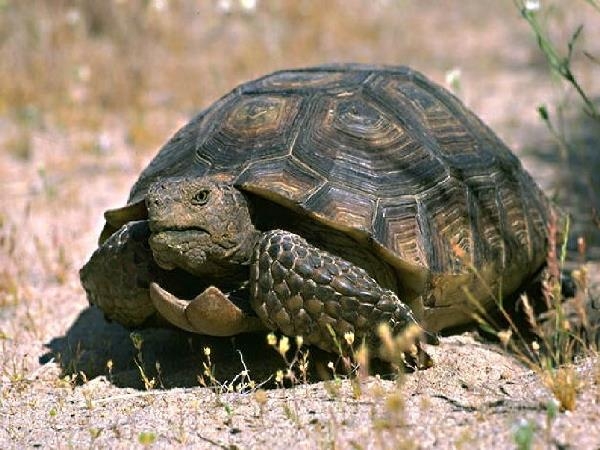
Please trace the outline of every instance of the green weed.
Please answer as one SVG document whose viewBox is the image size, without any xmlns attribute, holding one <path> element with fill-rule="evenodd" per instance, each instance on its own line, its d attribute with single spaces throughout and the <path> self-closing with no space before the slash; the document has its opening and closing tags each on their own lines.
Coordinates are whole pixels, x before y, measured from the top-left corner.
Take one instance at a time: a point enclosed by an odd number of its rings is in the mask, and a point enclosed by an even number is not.
<svg viewBox="0 0 600 450">
<path fill-rule="evenodd" d="M 583 108 L 584 112 L 594 119 L 600 122 L 600 111 L 586 91 L 582 86 L 573 68 L 573 60 L 575 47 L 583 32 L 583 25 L 578 26 L 572 33 L 566 45 L 566 49 L 562 52 L 552 40 L 548 31 L 539 19 L 540 7 L 539 2 L 529 2 L 522 0 L 515 0 L 515 4 L 519 9 L 522 16 L 527 22 L 535 36 L 539 47 L 547 62 L 552 72 L 558 76 L 572 87 L 580 98 L 583 103 Z M 551 131 L 555 132 L 549 120 L 548 112 L 545 108 L 540 110 L 540 114 L 543 120 L 550 125 Z M 600 14 L 599 3 L 595 0 L 584 0 L 595 9 Z M 585 54 L 589 61 L 594 64 L 599 64 L 600 62 L 590 54 L 586 52 Z"/>
</svg>

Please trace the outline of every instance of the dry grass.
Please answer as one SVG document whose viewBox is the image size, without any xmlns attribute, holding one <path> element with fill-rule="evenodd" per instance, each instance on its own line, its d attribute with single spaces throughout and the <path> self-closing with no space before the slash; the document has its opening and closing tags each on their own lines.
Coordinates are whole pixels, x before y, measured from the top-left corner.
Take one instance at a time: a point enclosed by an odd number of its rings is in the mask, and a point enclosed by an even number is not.
<svg viewBox="0 0 600 450">
<path fill-rule="evenodd" d="M 492 422 L 494 409 L 473 401 L 469 415 L 459 416 L 465 389 L 457 380 L 467 374 L 446 372 L 454 361 L 412 377 L 399 378 L 402 384 L 367 376 L 365 354 L 353 355 L 360 367 L 348 363 L 348 357 L 323 369 L 332 380 L 320 386 L 306 383 L 312 359 L 301 343 L 291 350 L 281 339 L 274 344 L 282 372 L 272 371 L 272 381 L 294 389 L 262 390 L 264 379 L 246 368 L 225 382 L 217 376 L 223 365 L 217 354 L 204 353 L 195 374 L 210 390 L 159 390 L 170 370 L 148 356 L 153 344 L 143 337 L 125 340 L 131 351 L 132 374 L 148 391 L 127 391 L 93 376 L 104 373 L 114 383 L 123 367 L 111 357 L 97 361 L 101 371 L 88 369 L 90 348 L 70 341 L 68 354 L 56 355 L 54 363 L 39 361 L 51 339 L 68 334 L 87 305 L 76 272 L 92 249 L 101 224 L 101 211 L 123 201 L 129 186 L 160 144 L 192 115 L 238 83 L 279 68 L 337 61 L 410 64 L 443 83 L 445 71 L 460 68 L 460 95 L 512 144 L 522 149 L 526 142 L 538 145 L 547 133 L 535 115 L 537 103 L 564 99 L 562 87 L 556 96 L 544 71 L 544 61 L 512 2 L 443 2 L 332 0 L 324 11 L 323 2 L 262 0 L 258 2 L 159 0 L 5 0 L 0 3 L 0 205 L 0 399 L 2 446 L 15 447 L 41 442 L 51 446 L 118 446 L 240 444 L 239 435 L 249 434 L 259 443 L 286 443 L 298 435 L 321 448 L 404 448 L 433 446 L 432 435 L 443 429 L 450 445 L 467 447 L 497 433 L 512 446 L 510 422 Z M 552 397 L 535 387 L 546 387 L 574 417 L 586 417 L 586 395 L 599 391 L 600 364 L 582 374 L 570 346 L 545 365 L 527 392 L 545 400 Z M 525 442 L 548 443 L 559 436 L 567 442 L 577 420 L 560 429 L 562 416 L 528 414 L 516 408 L 508 415 L 515 419 L 528 415 L 522 429 Z M 593 31 L 600 28 L 585 8 L 568 8 L 556 0 L 547 21 L 558 20 L 560 27 L 551 27 L 552 38 L 563 43 L 580 22 L 586 22 L 582 44 L 596 46 Z M 599 253 L 597 236 L 590 231 L 585 237 L 592 262 L 575 275 L 582 292 L 589 292 Z M 597 92 L 598 71 L 586 68 L 589 60 L 579 51 L 572 61 L 585 91 Z M 455 435 L 445 419 L 466 423 Z M 34 424 L 45 432 L 41 437 L 24 432 Z M 540 182 L 554 188 L 552 177 L 541 176 Z M 280 434 L 274 441 L 261 441 L 267 433 Z M 503 92 L 520 93 L 507 102 Z M 453 398 L 445 389 L 456 382 Z M 563 328 L 558 335 L 571 336 L 571 330 Z M 555 330 L 544 336 L 554 343 Z"/>
<path fill-rule="evenodd" d="M 588 306 L 592 300 L 589 291 L 589 281 L 585 275 L 586 269 L 585 264 L 573 271 L 571 276 L 574 280 L 577 287 L 574 297 L 565 298 L 562 287 L 566 250 L 566 243 L 562 245 L 561 257 L 557 251 L 560 243 L 555 240 L 559 233 L 555 222 L 551 222 L 548 231 L 550 244 L 545 271 L 542 275 L 541 290 L 531 298 L 526 294 L 522 294 L 518 302 L 517 311 L 522 311 L 527 324 L 517 323 L 511 315 L 513 310 L 508 308 L 499 294 L 495 299 L 507 327 L 502 329 L 488 312 L 479 307 L 475 318 L 484 329 L 496 335 L 501 344 L 537 373 L 541 381 L 553 395 L 560 409 L 571 411 L 576 410 L 576 399 L 582 385 L 574 366 L 578 358 L 598 356 L 600 337 L 600 323 L 597 317 L 591 315 L 593 309 Z M 545 312 L 540 315 L 532 305 L 543 301 Z"/>
<path fill-rule="evenodd" d="M 443 54 L 417 36 L 426 36 L 429 27 L 440 26 L 426 16 L 411 25 L 412 39 L 402 39 L 402 27 L 408 25 L 404 15 L 416 7 L 409 2 L 331 2 L 331 14 L 324 14 L 319 2 L 292 2 L 262 1 L 256 9 L 246 10 L 238 2 L 134 1 L 72 1 L 4 2 L 0 21 L 3 37 L 0 52 L 3 61 L 9 61 L 11 70 L 0 73 L 0 111 L 11 115 L 24 128 L 12 141 L 13 153 L 25 158 L 28 153 L 28 131 L 44 125 L 99 131 L 105 126 L 106 111 L 117 111 L 133 148 L 148 149 L 162 142 L 166 130 L 156 127 L 157 112 L 192 112 L 241 81 L 277 68 L 345 60 L 385 63 L 421 61 L 421 66 Z M 474 21 L 481 9 L 471 7 L 467 20 Z M 461 43 L 469 48 L 478 46 L 475 39 L 468 39 Z M 456 61 L 448 61 L 436 65 L 450 68 Z"/>
</svg>

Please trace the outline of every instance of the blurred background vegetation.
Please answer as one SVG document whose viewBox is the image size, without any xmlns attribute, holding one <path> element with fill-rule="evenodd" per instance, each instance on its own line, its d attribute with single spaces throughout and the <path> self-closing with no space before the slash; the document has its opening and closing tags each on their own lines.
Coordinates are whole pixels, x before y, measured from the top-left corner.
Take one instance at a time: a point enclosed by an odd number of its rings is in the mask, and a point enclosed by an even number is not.
<svg viewBox="0 0 600 450">
<path fill-rule="evenodd" d="M 543 62 L 525 25 L 512 1 L 329 0 L 325 2 L 313 0 L 282 1 L 273 0 L 0 0 L 0 115 L 12 125 L 3 149 L 26 161 L 32 154 L 31 133 L 44 127 L 77 132 L 79 150 L 106 150 L 115 138 L 114 133 L 123 133 L 127 144 L 136 152 L 153 150 L 186 118 L 241 82 L 276 69 L 338 61 L 348 61 L 411 65 L 443 82 L 443 73 L 458 66 L 463 72 L 488 73 L 508 64 L 516 70 L 526 64 Z M 562 21 L 567 20 L 568 8 L 555 6 Z"/>
<path fill-rule="evenodd" d="M 343 61 L 410 65 L 451 88 L 519 153 L 528 146 L 541 148 L 540 141 L 552 142 L 552 136 L 538 117 L 537 106 L 545 103 L 551 119 L 556 119 L 555 105 L 567 104 L 574 96 L 551 72 L 530 28 L 518 9 L 525 4 L 539 6 L 536 18 L 562 51 L 577 26 L 584 25 L 570 65 L 586 92 L 598 92 L 599 69 L 586 54 L 600 47 L 600 15 L 593 12 L 597 0 L 549 0 L 541 2 L 513 0 L 324 0 L 0 0 L 0 183 L 6 187 L 0 198 L 40 191 L 76 204 L 74 194 L 86 184 L 76 180 L 70 191 L 64 180 L 71 177 L 126 173 L 126 177 L 112 180 L 121 197 L 127 186 L 165 140 L 194 114 L 240 83 L 277 69 Z"/>
<path fill-rule="evenodd" d="M 445 71 L 458 67 L 463 71 L 476 70 L 480 76 L 510 64 L 516 71 L 528 64 L 541 64 L 542 57 L 512 1 L 390 0 L 291 0 L 0 0 L 0 114 L 25 127 L 55 126 L 61 128 L 98 131 L 108 127 L 106 113 L 116 113 L 130 143 L 139 150 L 157 146 L 174 125 L 161 122 L 159 111 L 174 112 L 180 117 L 186 117 L 241 82 L 276 69 L 337 61 L 348 61 L 411 65 L 441 80 Z M 559 25 L 557 34 L 569 32 L 569 16 L 581 16 L 583 5 L 576 0 L 547 2 L 543 5 Z M 30 152 L 26 136 L 21 135 L 7 150 L 26 158 Z"/>
</svg>

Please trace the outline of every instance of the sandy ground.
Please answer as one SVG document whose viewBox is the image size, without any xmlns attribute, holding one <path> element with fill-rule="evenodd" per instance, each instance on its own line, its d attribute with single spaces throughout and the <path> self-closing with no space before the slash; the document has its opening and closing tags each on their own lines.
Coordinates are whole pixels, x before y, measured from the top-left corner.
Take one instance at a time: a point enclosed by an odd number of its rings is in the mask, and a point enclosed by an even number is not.
<svg viewBox="0 0 600 450">
<path fill-rule="evenodd" d="M 539 184 L 573 215 L 569 264 L 577 266 L 576 243 L 580 235 L 587 241 L 586 266 L 592 280 L 590 295 L 599 293 L 600 235 L 593 211 L 600 211 L 600 160 L 598 131 L 574 105 L 565 110 L 565 127 L 577 150 L 564 158 L 536 112 L 537 104 L 557 105 L 564 99 L 563 90 L 549 75 L 531 35 L 510 2 L 421 2 L 358 2 L 334 3 L 327 13 L 307 1 L 294 17 L 271 2 L 259 2 L 254 13 L 237 11 L 189 18 L 199 28 L 180 30 L 199 47 L 206 43 L 206 56 L 196 67 L 188 54 L 181 64 L 197 69 L 206 86 L 192 110 L 185 95 L 166 102 L 151 100 L 140 107 L 152 118 L 149 142 L 136 140 L 124 113 L 113 107 L 97 119 L 65 124 L 53 119 L 54 110 L 41 110 L 45 120 L 23 123 L 11 113 L 11 105 L 0 104 L 0 448 L 139 447 L 270 448 L 515 448 L 519 436 L 531 436 L 533 448 L 600 448 L 600 362 L 592 356 L 580 358 L 572 371 L 580 382 L 574 411 L 551 414 L 553 397 L 538 375 L 494 343 L 483 341 L 476 332 L 443 338 L 440 346 L 429 348 L 436 365 L 431 369 L 403 376 L 400 381 L 372 376 L 360 381 L 360 392 L 348 380 L 311 382 L 293 387 L 246 393 L 220 392 L 247 379 L 234 378 L 244 370 L 258 384 L 286 366 L 260 335 L 244 335 L 234 340 L 194 337 L 171 330 L 141 330 L 141 358 L 125 328 L 105 322 L 100 312 L 89 308 L 76 273 L 94 248 L 104 209 L 122 204 L 133 181 L 157 149 L 192 114 L 240 82 L 273 69 L 329 61 L 409 63 L 443 84 L 446 71 L 457 67 L 461 70 L 460 96 L 516 151 Z M 600 16 L 580 1 L 572 13 L 560 15 L 558 37 L 563 37 L 579 23 L 585 23 L 583 48 L 600 56 Z M 590 64 L 580 52 L 576 65 L 588 92 L 599 95 L 600 66 Z M 221 389 L 198 386 L 208 345 Z M 250 53 L 249 46 L 268 30 L 270 51 Z M 181 88 L 166 81 L 152 92 L 153 100 Z M 136 360 L 158 389 L 146 390 Z M 314 353 L 314 366 L 325 366 L 330 356 Z M 26 129 L 26 156 L 18 149 Z M 573 94 L 568 104 L 577 105 Z M 287 22 L 274 20 L 285 15 Z"/>
</svg>

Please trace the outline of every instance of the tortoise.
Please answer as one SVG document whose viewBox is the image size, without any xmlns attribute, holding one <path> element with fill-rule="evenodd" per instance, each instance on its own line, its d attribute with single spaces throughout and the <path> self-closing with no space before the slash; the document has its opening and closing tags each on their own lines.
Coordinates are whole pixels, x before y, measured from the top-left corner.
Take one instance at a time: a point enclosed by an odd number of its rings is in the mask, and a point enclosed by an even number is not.
<svg viewBox="0 0 600 450">
<path fill-rule="evenodd" d="M 474 312 L 496 308 L 493 294 L 501 290 L 504 296 L 516 292 L 542 269 L 548 249 L 547 227 L 554 208 L 517 158 L 489 128 L 449 92 L 408 67 L 343 64 L 279 71 L 239 86 L 193 118 L 166 143 L 133 185 L 126 206 L 105 212 L 106 223 L 95 252 L 80 273 L 90 303 L 102 309 L 107 318 L 132 327 L 166 322 L 195 333 L 224 336 L 270 328 L 334 352 L 348 333 L 376 348 L 378 324 L 387 323 L 395 334 L 414 323 L 433 342 L 439 332 L 473 322 Z M 410 347 L 420 355 L 426 355 L 420 345 Z"/>
</svg>

